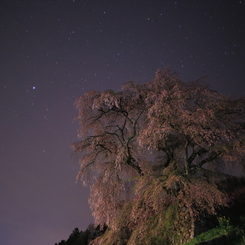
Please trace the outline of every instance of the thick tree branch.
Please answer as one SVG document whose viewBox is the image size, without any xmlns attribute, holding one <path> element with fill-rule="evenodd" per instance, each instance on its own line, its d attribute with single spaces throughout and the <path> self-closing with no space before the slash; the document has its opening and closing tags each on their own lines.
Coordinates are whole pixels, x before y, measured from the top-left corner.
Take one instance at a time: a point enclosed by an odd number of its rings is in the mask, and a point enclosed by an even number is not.
<svg viewBox="0 0 245 245">
<path fill-rule="evenodd" d="M 204 164 L 212 161 L 217 158 L 220 153 L 216 152 L 211 152 L 209 156 L 201 161 L 197 164 L 197 168 L 201 168 Z"/>
</svg>

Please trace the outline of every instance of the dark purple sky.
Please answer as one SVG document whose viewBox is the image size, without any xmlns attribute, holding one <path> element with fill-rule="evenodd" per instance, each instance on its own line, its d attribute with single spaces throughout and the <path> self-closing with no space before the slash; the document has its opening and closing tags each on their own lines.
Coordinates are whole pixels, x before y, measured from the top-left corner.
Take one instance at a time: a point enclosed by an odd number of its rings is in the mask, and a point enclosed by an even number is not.
<svg viewBox="0 0 245 245">
<path fill-rule="evenodd" d="M 88 190 L 76 184 L 75 179 L 78 168 L 77 160 L 71 154 L 70 144 L 75 141 L 78 124 L 72 120 L 76 113 L 73 106 L 74 100 L 86 91 L 112 89 L 119 90 L 123 83 L 132 80 L 139 82 L 147 82 L 154 78 L 156 69 L 168 66 L 178 72 L 184 81 L 194 80 L 203 75 L 209 76 L 207 82 L 215 89 L 228 95 L 245 96 L 245 29 L 244 24 L 245 0 L 125 0 L 121 1 L 109 0 L 3 0 L 0 4 L 0 109 L 1 116 L 0 124 L 0 244 L 5 245 L 51 245 L 63 239 L 67 239 L 73 228 L 78 227 L 84 231 L 93 220 L 87 203 Z"/>
</svg>

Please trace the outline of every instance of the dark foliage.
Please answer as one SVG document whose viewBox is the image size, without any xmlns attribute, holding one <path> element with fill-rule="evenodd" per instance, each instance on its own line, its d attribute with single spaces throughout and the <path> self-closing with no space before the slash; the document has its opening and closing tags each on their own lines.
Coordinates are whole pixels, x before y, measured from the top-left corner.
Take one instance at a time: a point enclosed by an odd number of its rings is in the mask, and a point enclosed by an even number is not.
<svg viewBox="0 0 245 245">
<path fill-rule="evenodd" d="M 79 230 L 77 227 L 74 229 L 67 240 L 63 240 L 58 243 L 55 243 L 55 245 L 88 245 L 90 241 L 91 241 L 100 236 L 105 232 L 106 228 L 107 227 L 103 227 L 102 230 L 99 226 L 95 227 L 93 226 L 95 225 L 89 225 L 89 226 L 84 232 Z"/>
</svg>

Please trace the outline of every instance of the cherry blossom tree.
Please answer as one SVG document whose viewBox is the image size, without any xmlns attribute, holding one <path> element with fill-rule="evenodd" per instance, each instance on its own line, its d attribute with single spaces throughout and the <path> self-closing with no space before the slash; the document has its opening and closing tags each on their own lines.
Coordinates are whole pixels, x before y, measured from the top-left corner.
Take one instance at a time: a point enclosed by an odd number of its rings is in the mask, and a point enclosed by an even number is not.
<svg viewBox="0 0 245 245">
<path fill-rule="evenodd" d="M 77 178 L 85 184 L 91 185 L 90 202 L 96 224 L 106 224 L 110 227 L 116 228 L 120 222 L 116 223 L 127 206 L 127 220 L 125 225 L 132 231 L 138 224 L 144 224 L 151 217 L 160 213 L 165 209 L 177 203 L 179 212 L 185 211 L 189 216 L 191 233 L 189 238 L 194 236 L 195 217 L 201 214 L 214 214 L 218 207 L 228 205 L 229 201 L 225 189 L 220 186 L 229 176 L 229 170 L 235 167 L 244 171 L 245 135 L 245 98 L 233 100 L 218 92 L 213 90 L 201 79 L 191 82 L 182 82 L 173 71 L 165 70 L 157 70 L 155 79 L 145 84 L 138 84 L 131 82 L 124 84 L 120 93 L 109 90 L 102 92 L 91 91 L 78 98 L 75 103 L 78 112 L 77 119 L 80 124 L 78 134 L 79 140 L 72 145 L 74 152 L 80 155 L 80 171 Z M 128 203 L 132 204 L 128 211 Z"/>
</svg>

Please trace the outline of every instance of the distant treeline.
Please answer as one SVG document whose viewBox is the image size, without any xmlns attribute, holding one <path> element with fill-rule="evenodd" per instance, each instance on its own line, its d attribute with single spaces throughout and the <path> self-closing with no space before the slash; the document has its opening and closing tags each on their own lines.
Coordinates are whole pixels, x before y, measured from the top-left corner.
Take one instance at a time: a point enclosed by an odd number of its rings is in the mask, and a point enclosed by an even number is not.
<svg viewBox="0 0 245 245">
<path fill-rule="evenodd" d="M 79 231 L 79 228 L 76 227 L 72 232 L 67 240 L 62 240 L 58 243 L 55 243 L 55 245 L 88 245 L 90 241 L 94 240 L 97 237 L 103 234 L 106 229 L 106 227 L 103 228 L 105 229 L 100 229 L 100 226 L 94 227 L 94 225 L 90 224 L 87 229 L 83 232 L 84 231 Z"/>
</svg>

